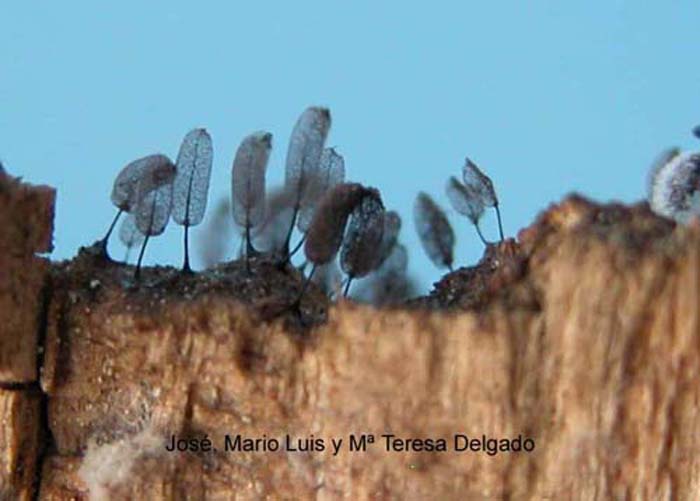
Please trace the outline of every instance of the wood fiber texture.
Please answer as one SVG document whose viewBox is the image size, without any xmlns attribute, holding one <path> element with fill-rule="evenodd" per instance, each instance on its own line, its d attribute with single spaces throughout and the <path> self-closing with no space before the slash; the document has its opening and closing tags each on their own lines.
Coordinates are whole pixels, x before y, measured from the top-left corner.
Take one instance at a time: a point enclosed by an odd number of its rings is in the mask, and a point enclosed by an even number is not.
<svg viewBox="0 0 700 501">
<path fill-rule="evenodd" d="M 651 214 L 645 206 L 599 206 L 575 196 L 548 210 L 516 239 L 489 250 L 479 267 L 458 270 L 442 279 L 431 296 L 402 309 L 380 310 L 344 302 L 330 309 L 328 323 L 302 335 L 286 331 L 282 322 L 261 320 L 232 298 L 214 292 L 182 298 L 153 289 L 149 301 L 105 280 L 96 291 L 71 279 L 54 289 L 42 384 L 48 396 L 49 427 L 55 442 L 54 453 L 45 461 L 40 492 L 44 500 L 92 495 L 97 499 L 610 499 L 694 499 L 700 494 L 700 332 L 698 326 L 700 263 L 700 227 L 680 228 Z M 251 437 L 344 438 L 342 452 L 225 452 L 225 435 Z M 476 438 L 532 438 L 536 444 L 533 452 L 452 452 L 452 437 L 457 433 Z M 447 438 L 449 452 L 386 451 L 383 433 L 405 438 Z M 173 433 L 182 438 L 210 438 L 217 452 L 167 452 L 164 447 Z M 372 433 L 377 440 L 362 453 L 346 450 L 350 434 Z"/>
<path fill-rule="evenodd" d="M 41 338 L 44 328 L 44 308 L 47 291 L 50 264 L 47 259 L 35 256 L 37 252 L 49 252 L 52 248 L 52 238 L 55 191 L 49 187 L 28 185 L 0 170 L 0 500 L 31 500 L 35 493 L 37 463 L 42 447 L 41 422 L 43 396 L 38 387 Z"/>
<path fill-rule="evenodd" d="M 52 250 L 52 239 L 55 190 L 44 186 L 35 187 L 22 182 L 0 170 L 0 383 L 22 383 L 37 381 L 38 375 L 36 362 L 39 331 L 42 327 L 40 323 L 44 299 L 44 290 L 49 270 L 49 261 L 34 254 Z"/>
<path fill-rule="evenodd" d="M 396 309 L 379 309 L 342 302 L 328 309 L 328 321 L 306 330 L 326 317 L 325 304 L 314 289 L 301 304 L 302 314 L 282 314 L 285 301 L 294 302 L 301 278 L 254 259 L 249 276 L 241 266 L 226 265 L 207 274 L 182 277 L 172 268 L 147 269 L 140 286 L 130 283 L 131 269 L 117 263 L 101 264 L 87 250 L 70 262 L 51 265 L 33 255 L 50 249 L 51 222 L 37 216 L 52 214 L 53 191 L 30 188 L 5 175 L 0 181 L 0 218 L 11 218 L 0 229 L 0 499 L 47 499 L 621 499 L 694 499 L 700 496 L 700 325 L 700 224 L 681 227 L 651 214 L 647 206 L 598 205 L 574 195 L 547 210 L 515 239 L 488 248 L 478 266 L 461 268 L 443 277 L 429 295 Z M 497 439 L 532 438 L 533 452 L 453 451 L 454 434 Z M 385 450 L 386 434 L 401 438 L 446 438 L 448 452 Z M 281 439 L 280 451 L 226 452 L 226 436 Z M 211 440 L 216 452 L 167 452 L 170 436 Z M 286 435 L 293 439 L 322 438 L 327 449 L 307 452 L 285 450 Z M 349 434 L 375 436 L 364 452 L 349 452 Z M 340 452 L 333 456 L 329 439 L 344 439 Z"/>
</svg>

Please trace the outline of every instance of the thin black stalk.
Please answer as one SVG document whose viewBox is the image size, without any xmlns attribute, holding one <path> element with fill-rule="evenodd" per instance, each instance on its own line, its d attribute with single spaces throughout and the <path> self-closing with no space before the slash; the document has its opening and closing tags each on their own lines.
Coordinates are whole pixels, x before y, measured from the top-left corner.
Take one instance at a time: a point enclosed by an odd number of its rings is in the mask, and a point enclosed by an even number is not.
<svg viewBox="0 0 700 501">
<path fill-rule="evenodd" d="M 289 261 L 290 255 L 289 248 L 293 231 L 295 224 L 299 208 L 297 203 L 294 208 L 289 229 L 287 233 L 283 247 L 285 262 Z"/>
<path fill-rule="evenodd" d="M 348 280 L 347 276 L 346 278 L 341 279 L 339 286 L 334 286 L 332 290 L 330 291 L 329 296 L 330 299 L 335 299 L 339 293 L 342 288 L 347 284 Z"/>
<path fill-rule="evenodd" d="M 194 170 L 193 170 L 188 183 L 188 191 L 187 191 L 184 226 L 184 257 L 183 272 L 191 272 L 191 269 L 189 261 L 188 236 L 189 224 L 189 218 L 191 195 L 192 186 L 194 175 Z M 195 149 L 195 161 L 196 159 L 196 147 Z"/>
<path fill-rule="evenodd" d="M 496 211 L 501 242 L 504 241 L 504 234 L 502 224 L 501 216 L 498 203 L 494 207 Z"/>
<path fill-rule="evenodd" d="M 139 281 L 142 260 L 144 255 L 146 246 L 150 236 L 153 226 L 153 221 L 155 213 L 155 209 L 157 198 L 157 196 L 153 196 L 153 202 L 151 208 L 148 230 L 146 233 L 145 237 L 139 256 L 134 276 L 135 280 Z"/>
<path fill-rule="evenodd" d="M 246 259 L 246 270 L 250 272 L 250 267 L 249 260 L 251 256 L 255 256 L 257 252 L 251 243 L 250 226 L 248 223 L 245 230 L 245 237 L 246 253 L 245 257 Z"/>
<path fill-rule="evenodd" d="M 184 250 L 185 248 L 184 257 L 183 272 L 188 273 L 192 272 L 190 265 L 189 259 L 188 244 L 188 235 L 189 225 L 185 225 L 184 230 Z"/>
<path fill-rule="evenodd" d="M 343 294 L 343 297 L 347 297 L 350 288 L 351 282 L 352 284 L 353 277 L 348 277 L 348 279 L 345 286 Z"/>
<path fill-rule="evenodd" d="M 484 245 L 488 247 L 489 243 L 485 238 L 478 224 L 479 223 L 475 223 L 475 227 L 479 237 Z"/>
<path fill-rule="evenodd" d="M 119 209 L 108 230 L 106 234 L 100 242 L 100 245 L 105 256 L 107 256 L 107 246 L 108 240 L 116 225 L 124 209 Z"/>
<path fill-rule="evenodd" d="M 302 288 L 299 294 L 295 303 L 295 304 L 299 304 L 303 295 L 308 287 L 316 270 L 317 266 L 315 263 L 312 267 L 308 277 L 306 279 L 302 286 Z"/>
<path fill-rule="evenodd" d="M 236 259 L 240 259 L 242 258 L 244 254 L 245 238 L 242 238 L 239 245 Z"/>
<path fill-rule="evenodd" d="M 301 239 L 295 247 L 289 254 L 289 259 L 291 259 L 301 248 L 306 238 L 306 234 L 304 234 Z"/>
<path fill-rule="evenodd" d="M 290 256 L 289 247 L 291 242 L 291 238 L 301 204 L 301 191 L 304 186 L 304 164 L 302 163 L 300 176 L 299 181 L 297 187 L 297 193 L 290 225 L 289 229 L 286 236 L 285 241 L 283 248 L 283 252 L 285 252 L 285 262 L 290 260 Z"/>
<path fill-rule="evenodd" d="M 140 251 L 138 259 L 134 276 L 135 280 L 139 280 L 140 276 L 140 272 L 142 260 L 144 255 L 146 246 L 149 239 L 150 235 L 146 235 Z"/>
<path fill-rule="evenodd" d="M 253 257 L 257 255 L 258 254 L 258 250 L 253 246 L 252 242 L 251 231 L 251 227 L 248 225 L 246 228 L 246 255 L 249 256 Z"/>
</svg>

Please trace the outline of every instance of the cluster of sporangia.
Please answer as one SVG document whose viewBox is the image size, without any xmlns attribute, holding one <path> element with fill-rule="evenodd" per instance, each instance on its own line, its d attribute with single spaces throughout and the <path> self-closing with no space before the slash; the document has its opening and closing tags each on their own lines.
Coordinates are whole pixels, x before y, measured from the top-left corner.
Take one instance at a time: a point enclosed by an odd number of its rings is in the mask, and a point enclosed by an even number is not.
<svg viewBox="0 0 700 501">
<path fill-rule="evenodd" d="M 479 237 L 485 246 L 489 244 L 480 229 L 479 222 L 486 208 L 493 207 L 496 212 L 501 242 L 504 238 L 498 200 L 491 179 L 480 170 L 468 157 L 462 169 L 463 183 L 453 176 L 448 181 L 446 187 L 446 194 L 454 210 L 468 218 L 475 227 Z M 439 267 L 445 267 L 452 271 L 453 253 L 455 242 L 454 232 L 444 212 L 427 193 L 421 192 L 416 199 L 414 207 L 414 219 L 417 231 L 424 249 L 434 264 Z"/>
<path fill-rule="evenodd" d="M 243 138 L 233 160 L 231 201 L 232 215 L 243 236 L 246 267 L 250 271 L 250 258 L 264 253 L 277 257 L 279 264 L 286 264 L 301 247 L 311 268 L 302 292 L 315 273 L 328 282 L 339 253 L 340 267 L 345 274 L 344 291 L 346 295 L 353 280 L 374 273 L 384 281 L 384 290 L 404 279 L 407 266 L 406 248 L 397 242 L 402 220 L 396 212 L 385 210 L 379 191 L 356 183 L 345 182 L 344 159 L 335 149 L 324 147 L 331 123 L 329 109 L 309 106 L 301 115 L 294 126 L 287 151 L 284 188 L 266 194 L 265 177 L 273 135 L 262 130 Z M 135 273 L 138 280 L 147 240 L 163 232 L 170 218 L 184 227 L 184 270 L 189 271 L 188 229 L 202 222 L 206 208 L 213 157 L 212 140 L 205 129 L 194 129 L 185 136 L 175 163 L 163 154 L 150 155 L 131 162 L 122 169 L 115 181 L 110 199 L 119 210 L 100 246 L 106 255 L 107 241 L 122 213 L 127 213 L 118 235 L 128 249 L 142 242 Z M 452 268 L 454 233 L 444 213 L 426 193 L 419 193 L 414 210 L 415 224 L 425 250 L 436 265 Z M 463 183 L 452 177 L 447 186 L 447 196 L 457 211 L 469 217 L 485 244 L 478 223 L 486 207 L 495 207 L 500 222 L 496 195 L 491 180 L 468 159 L 463 170 Z M 295 226 L 301 234 L 298 244 L 290 251 L 290 245 Z M 339 278 L 334 284 L 323 284 L 332 292 L 338 292 L 343 285 Z"/>
</svg>

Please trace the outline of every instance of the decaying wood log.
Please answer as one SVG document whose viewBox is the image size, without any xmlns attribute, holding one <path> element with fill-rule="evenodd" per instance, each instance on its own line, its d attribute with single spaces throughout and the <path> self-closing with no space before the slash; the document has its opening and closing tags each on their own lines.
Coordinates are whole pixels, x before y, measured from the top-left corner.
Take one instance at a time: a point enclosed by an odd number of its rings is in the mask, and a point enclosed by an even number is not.
<svg viewBox="0 0 700 501">
<path fill-rule="evenodd" d="M 597 206 L 575 196 L 548 211 L 515 241 L 490 250 L 479 269 L 461 270 L 445 278 L 432 296 L 408 309 L 380 310 L 344 303 L 331 309 L 328 323 L 303 335 L 289 334 L 280 321 L 265 322 L 219 290 L 183 296 L 156 286 L 126 291 L 114 277 L 76 261 L 54 293 L 50 335 L 44 387 L 49 396 L 49 423 L 55 442 L 55 454 L 45 465 L 41 496 L 61 498 L 55 492 L 91 493 L 114 499 L 179 499 L 336 498 L 476 499 L 481 498 L 694 498 L 700 491 L 700 419 L 698 300 L 700 228 L 678 228 L 652 215 L 645 207 Z M 165 448 L 174 435 L 200 445 L 206 436 L 217 451 L 170 452 Z M 258 441 L 258 451 L 225 450 L 239 437 L 279 440 L 280 449 L 272 452 L 273 440 Z M 364 452 L 349 452 L 350 435 L 375 437 Z M 533 451 L 484 451 L 496 438 L 498 447 L 519 447 L 528 439 Z M 286 448 L 287 435 L 293 448 L 310 448 L 308 439 L 322 439 L 326 449 L 303 452 Z M 447 451 L 419 451 L 428 445 L 407 439 L 432 439 L 437 447 L 444 438 Z M 339 454 L 333 455 L 332 439 L 344 439 Z M 476 440 L 464 451 L 465 437 Z"/>
<path fill-rule="evenodd" d="M 45 186 L 35 186 L 20 182 L 21 178 L 15 178 L 0 169 L 0 205 L 3 209 L 0 213 L 0 225 L 3 237 L 0 241 L 0 255 L 30 256 L 36 253 L 46 253 L 53 250 L 53 228 L 55 197 L 55 189 Z"/>
<path fill-rule="evenodd" d="M 54 268 L 41 386 L 47 397 L 50 451 L 43 459 L 40 499 L 394 499 L 519 499 L 696 498 L 700 493 L 700 328 L 700 226 L 679 227 L 650 213 L 646 206 L 596 205 L 574 195 L 546 211 L 514 240 L 489 248 L 481 264 L 446 275 L 431 294 L 403 308 L 379 310 L 346 302 L 327 308 L 313 290 L 297 312 L 292 306 L 301 281 L 295 273 L 278 272 L 253 259 L 251 274 L 230 266 L 188 277 L 171 268 L 146 269 L 141 284 L 130 282 L 131 268 L 117 263 L 100 263 L 88 249 Z M 168 450 L 174 436 L 188 451 Z"/>
<path fill-rule="evenodd" d="M 14 390 L 0 389 L 0 499 L 28 501 L 32 499 L 35 491 L 35 484 L 36 464 L 41 448 L 42 433 L 40 428 L 41 406 L 42 397 L 37 389 Z"/>
<path fill-rule="evenodd" d="M 0 499 L 32 499 L 35 491 L 37 458 L 41 449 L 41 413 L 43 397 L 38 387 L 38 361 L 40 357 L 40 340 L 43 330 L 44 310 L 49 264 L 47 259 L 34 256 L 38 252 L 49 252 L 52 248 L 53 212 L 55 191 L 47 187 L 34 187 L 23 183 L 0 170 Z"/>
<path fill-rule="evenodd" d="M 40 322 L 44 299 L 43 293 L 49 269 L 48 259 L 36 257 L 35 253 L 52 251 L 53 211 L 56 191 L 47 187 L 32 187 L 0 170 L 0 383 L 25 383 L 38 380 L 37 356 L 38 336 L 42 327 Z"/>
</svg>

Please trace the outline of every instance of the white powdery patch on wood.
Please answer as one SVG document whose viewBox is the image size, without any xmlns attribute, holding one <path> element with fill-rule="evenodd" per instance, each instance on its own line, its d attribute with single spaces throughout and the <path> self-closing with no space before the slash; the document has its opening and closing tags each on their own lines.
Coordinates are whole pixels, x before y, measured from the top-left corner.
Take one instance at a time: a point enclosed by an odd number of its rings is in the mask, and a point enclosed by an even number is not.
<svg viewBox="0 0 700 501">
<path fill-rule="evenodd" d="M 149 426 L 137 434 L 125 439 L 113 443 L 98 445 L 96 441 L 90 441 L 84 459 L 78 471 L 78 475 L 88 488 L 91 500 L 98 501 L 106 501 L 111 499 L 110 491 L 122 484 L 129 481 L 134 464 L 142 457 L 160 454 L 163 449 L 163 438 L 156 432 L 154 428 Z"/>
</svg>

